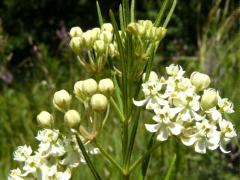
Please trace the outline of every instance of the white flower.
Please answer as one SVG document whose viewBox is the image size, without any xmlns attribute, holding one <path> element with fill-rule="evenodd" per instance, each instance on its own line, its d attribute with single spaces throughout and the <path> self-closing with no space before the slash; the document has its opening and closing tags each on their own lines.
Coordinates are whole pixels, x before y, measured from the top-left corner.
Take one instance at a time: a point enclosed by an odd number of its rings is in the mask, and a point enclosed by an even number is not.
<svg viewBox="0 0 240 180">
<path fill-rule="evenodd" d="M 219 95 L 218 97 L 218 105 L 221 111 L 226 113 L 230 113 L 229 114 L 234 112 L 233 107 L 233 103 L 228 100 L 227 98 L 223 98 L 223 100 Z"/>
<path fill-rule="evenodd" d="M 16 169 L 11 170 L 9 176 L 8 175 L 8 180 L 24 180 L 24 178 L 20 176 L 22 176 L 21 170 L 18 168 Z"/>
<path fill-rule="evenodd" d="M 53 129 L 54 130 L 50 129 L 45 129 L 38 131 L 38 133 L 36 139 L 40 141 L 41 142 L 53 142 L 57 141 L 59 134 L 59 130 Z"/>
<path fill-rule="evenodd" d="M 201 153 L 206 153 L 206 151 L 207 149 L 212 150 L 214 150 L 218 148 L 220 139 L 220 133 L 215 125 L 210 124 L 208 120 L 205 119 L 201 122 L 196 122 L 196 129 L 191 131 L 195 132 L 193 133 L 195 134 L 186 135 L 181 137 L 181 140 L 184 145 L 189 146 L 194 145 L 194 148 L 196 152 Z"/>
<path fill-rule="evenodd" d="M 23 146 L 19 146 L 15 152 L 14 153 L 14 160 L 19 161 L 24 161 L 29 158 L 29 157 L 32 153 L 32 150 L 30 146 L 29 147 L 25 145 Z"/>
<path fill-rule="evenodd" d="M 23 176 L 29 176 L 27 175 L 31 174 L 35 176 L 37 175 L 37 169 L 38 171 L 40 167 L 44 160 L 42 156 L 38 153 L 34 154 L 34 155 L 29 157 L 25 162 L 25 164 L 23 168 L 23 169 L 25 172 L 24 171 Z"/>
<path fill-rule="evenodd" d="M 166 67 L 166 71 L 168 75 L 175 76 L 181 76 L 186 72 L 184 71 L 183 71 L 182 67 L 178 65 L 171 64 L 169 67 Z"/>
<path fill-rule="evenodd" d="M 200 97 L 200 96 L 197 95 L 190 89 L 184 92 L 180 92 L 175 95 L 175 97 L 171 97 L 170 99 L 172 99 L 172 103 L 179 111 L 178 119 L 182 120 L 183 121 L 191 121 L 192 119 L 198 121 L 203 120 L 201 119 L 205 118 L 197 113 L 199 111 L 200 107 L 199 101 Z"/>
<path fill-rule="evenodd" d="M 163 99 L 167 97 L 166 96 L 165 94 L 159 94 L 162 88 L 162 83 L 158 81 L 149 81 L 147 82 L 142 84 L 143 89 L 142 89 L 144 93 L 145 97 L 145 99 L 139 101 L 133 100 L 133 103 L 137 106 L 141 106 L 146 105 L 146 109 L 153 109 L 157 107 L 159 103 L 161 105 L 166 105 L 167 103 L 167 101 Z"/>
<path fill-rule="evenodd" d="M 232 123 L 223 119 L 223 120 L 219 122 L 219 126 L 221 131 L 220 148 L 222 152 L 227 153 L 231 152 L 230 151 L 226 151 L 225 149 L 225 145 L 233 138 L 237 136 L 237 135 Z"/>
<path fill-rule="evenodd" d="M 215 109 L 217 108 L 215 107 L 211 109 L 210 109 L 206 111 L 205 111 L 209 117 L 209 119 L 210 119 L 215 123 L 216 123 L 222 120 L 222 114 L 218 111 L 220 110 Z"/>
<path fill-rule="evenodd" d="M 162 141 L 163 141 L 167 140 L 169 136 L 174 135 L 179 135 L 181 132 L 183 128 L 181 125 L 175 122 L 172 122 L 172 118 L 174 118 L 175 114 L 176 114 L 175 109 L 170 109 L 169 106 L 164 106 L 161 110 L 160 108 L 153 110 L 155 111 L 157 115 L 154 116 L 153 119 L 158 124 L 145 124 L 145 128 L 150 132 L 152 133 L 157 132 L 157 140 Z"/>
</svg>

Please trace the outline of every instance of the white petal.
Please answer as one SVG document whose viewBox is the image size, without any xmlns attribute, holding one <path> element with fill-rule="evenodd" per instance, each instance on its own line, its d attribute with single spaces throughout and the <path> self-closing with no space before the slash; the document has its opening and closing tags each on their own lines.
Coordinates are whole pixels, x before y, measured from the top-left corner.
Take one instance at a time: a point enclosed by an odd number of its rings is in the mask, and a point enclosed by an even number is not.
<svg viewBox="0 0 240 180">
<path fill-rule="evenodd" d="M 133 101 L 134 105 L 138 106 L 142 106 L 146 104 L 149 99 L 150 98 L 148 98 L 141 100 L 137 101 L 133 99 Z"/>
<path fill-rule="evenodd" d="M 182 113 L 181 117 L 183 121 L 187 121 L 191 119 L 191 118 L 190 114 L 188 110 L 186 110 L 186 111 Z"/>
<path fill-rule="evenodd" d="M 157 135 L 157 140 L 162 141 L 164 141 L 168 139 L 168 132 L 166 127 L 162 127 L 159 132 L 158 137 Z"/>
<path fill-rule="evenodd" d="M 190 136 L 192 137 L 181 137 L 181 140 L 184 145 L 188 146 L 192 146 L 196 141 L 197 140 L 195 136 Z"/>
<path fill-rule="evenodd" d="M 176 123 L 170 123 L 168 127 L 169 127 L 169 129 L 173 135 L 179 135 L 181 132 L 183 128 L 182 126 Z"/>
<path fill-rule="evenodd" d="M 159 124 L 145 124 L 145 128 L 148 129 L 146 130 L 152 133 L 157 132 L 157 131 L 159 128 Z"/>
<path fill-rule="evenodd" d="M 227 151 L 225 148 L 225 147 L 224 143 L 220 143 L 219 145 L 220 149 L 223 153 L 230 153 L 232 151 Z"/>
<path fill-rule="evenodd" d="M 194 148 L 195 146 L 195 151 L 199 153 L 203 153 L 202 154 L 206 153 L 206 142 L 204 140 L 200 140 L 196 142 Z"/>
<path fill-rule="evenodd" d="M 208 149 L 213 150 L 217 149 L 219 145 L 220 144 L 216 143 L 207 142 L 206 144 Z"/>
<path fill-rule="evenodd" d="M 200 121 L 204 119 L 204 117 L 199 115 L 200 114 L 195 113 L 197 112 L 192 111 L 193 116 L 196 121 Z"/>
</svg>

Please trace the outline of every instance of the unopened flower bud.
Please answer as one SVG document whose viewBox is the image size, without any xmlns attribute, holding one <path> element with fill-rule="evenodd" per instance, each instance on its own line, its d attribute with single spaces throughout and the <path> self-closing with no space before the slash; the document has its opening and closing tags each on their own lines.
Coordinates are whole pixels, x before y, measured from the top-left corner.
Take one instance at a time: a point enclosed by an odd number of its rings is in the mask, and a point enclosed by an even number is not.
<svg viewBox="0 0 240 180">
<path fill-rule="evenodd" d="M 137 24 L 133 22 L 130 23 L 129 25 L 128 23 L 127 30 L 128 31 L 131 33 L 136 35 L 137 33 Z"/>
<path fill-rule="evenodd" d="M 94 46 L 93 46 L 95 51 L 99 54 L 103 54 L 105 51 L 105 44 L 103 40 L 97 40 L 94 42 Z"/>
<path fill-rule="evenodd" d="M 206 89 L 208 90 L 204 90 L 201 100 L 201 107 L 205 110 L 212 108 L 216 106 L 218 102 L 218 98 L 217 93 L 214 89 Z"/>
<path fill-rule="evenodd" d="M 209 86 L 211 81 L 208 75 L 201 73 L 197 72 L 193 72 L 190 77 L 191 83 L 195 86 L 197 91 L 201 91 L 205 89 Z"/>
<path fill-rule="evenodd" d="M 114 57 L 116 53 L 115 52 L 115 48 L 113 44 L 111 43 L 109 46 L 108 51 L 110 56 L 113 57 Z"/>
<path fill-rule="evenodd" d="M 166 34 L 167 30 L 163 27 L 160 27 L 156 29 L 155 34 L 157 38 L 157 40 L 161 40 Z"/>
<path fill-rule="evenodd" d="M 148 81 L 157 81 L 158 79 L 158 75 L 155 73 L 157 72 L 151 71 L 149 75 L 149 77 Z M 142 81 L 144 82 L 145 81 L 146 73 L 144 73 L 142 77 Z"/>
<path fill-rule="evenodd" d="M 100 30 L 101 32 L 100 28 L 92 28 L 94 29 L 90 30 L 91 32 L 91 36 L 92 34 L 93 41 L 97 40 L 100 34 Z"/>
<path fill-rule="evenodd" d="M 146 32 L 146 30 L 143 25 L 139 24 L 137 24 L 137 34 L 140 36 L 144 36 Z"/>
<path fill-rule="evenodd" d="M 111 96 L 112 92 L 113 94 L 114 89 L 114 85 L 112 80 L 108 78 L 104 79 L 103 79 L 99 81 L 98 88 L 101 93 L 107 96 Z"/>
<path fill-rule="evenodd" d="M 83 33 L 81 28 L 79 27 L 72 27 L 69 33 L 69 34 L 72 38 L 75 37 L 80 37 L 82 34 Z"/>
<path fill-rule="evenodd" d="M 85 94 L 89 96 L 90 96 L 96 93 L 97 91 L 98 86 L 97 82 L 93 79 L 86 79 L 88 80 L 84 80 L 82 85 L 82 89 Z"/>
<path fill-rule="evenodd" d="M 70 128 L 73 128 L 78 126 L 80 122 L 81 119 L 80 116 L 79 112 L 75 110 L 70 110 L 66 112 L 64 116 L 64 121 L 66 125 Z"/>
<path fill-rule="evenodd" d="M 72 98 L 70 94 L 65 90 L 59 90 L 61 91 L 57 91 L 54 95 L 53 101 L 53 105 L 59 110 L 63 112 L 64 112 L 69 109 L 71 101 L 71 97 Z"/>
<path fill-rule="evenodd" d="M 103 29 L 101 30 L 113 32 L 113 27 L 111 23 L 104 23 L 101 28 Z"/>
<path fill-rule="evenodd" d="M 37 116 L 37 121 L 38 123 L 41 127 L 50 128 L 53 126 L 54 121 L 53 117 L 50 113 L 46 111 L 44 111 L 40 112 Z"/>
<path fill-rule="evenodd" d="M 74 85 L 74 93 L 78 99 L 84 100 L 83 85 L 83 81 L 77 81 Z"/>
<path fill-rule="evenodd" d="M 106 110 L 108 105 L 108 101 L 106 97 L 107 96 L 105 96 L 102 94 L 94 94 L 91 98 L 91 99 L 90 103 L 93 110 L 96 111 L 101 112 Z"/>
<path fill-rule="evenodd" d="M 74 52 L 74 53 L 78 54 L 80 51 L 82 42 L 82 38 L 80 37 L 73 37 L 70 42 L 69 45 Z"/>
<path fill-rule="evenodd" d="M 103 31 L 100 35 L 100 39 L 104 41 L 104 42 L 108 44 L 112 42 L 113 34 L 111 32 L 107 31 Z"/>
<path fill-rule="evenodd" d="M 83 45 L 87 48 L 91 48 L 93 44 L 94 40 L 92 33 L 93 32 L 89 30 L 85 32 L 84 32 L 82 36 L 83 40 L 82 38 Z"/>
</svg>

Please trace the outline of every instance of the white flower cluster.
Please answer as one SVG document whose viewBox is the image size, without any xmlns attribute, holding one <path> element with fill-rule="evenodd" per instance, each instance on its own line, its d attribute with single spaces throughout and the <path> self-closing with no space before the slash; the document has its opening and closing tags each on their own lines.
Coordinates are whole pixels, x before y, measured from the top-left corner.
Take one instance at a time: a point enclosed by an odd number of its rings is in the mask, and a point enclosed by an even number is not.
<svg viewBox="0 0 240 180">
<path fill-rule="evenodd" d="M 76 141 L 76 137 L 73 135 L 69 136 L 65 136 L 57 130 L 53 129 L 44 129 L 39 131 L 36 138 L 39 142 L 38 150 L 33 153 L 32 148 L 25 145 L 23 146 L 19 146 L 14 153 L 14 160 L 24 163 L 22 170 L 19 168 L 11 170 L 10 174 L 8 178 L 10 180 L 37 179 L 42 180 L 54 179 L 59 180 L 67 180 L 71 178 L 71 169 L 78 167 L 81 163 L 85 163 L 85 160 L 80 149 L 79 148 Z M 94 148 L 87 151 L 91 154 L 95 154 L 98 153 L 98 149 Z"/>
<path fill-rule="evenodd" d="M 103 68 L 105 64 L 107 61 L 109 54 L 112 58 L 113 57 L 118 55 L 117 45 L 115 41 L 113 41 L 114 37 L 113 31 L 113 27 L 111 23 L 104 23 L 101 28 L 94 28 L 85 32 L 84 33 L 80 27 L 73 27 L 70 31 L 70 33 L 69 33 L 71 37 L 70 46 L 75 53 L 79 58 L 81 64 L 93 72 L 100 72 Z M 84 54 L 87 54 L 88 58 L 85 57 Z"/>
<path fill-rule="evenodd" d="M 210 83 L 210 78 L 205 74 L 195 72 L 191 75 L 190 79 L 183 76 L 185 73 L 180 66 L 175 65 L 171 65 L 166 68 L 168 76 L 167 78 L 162 77 L 160 78 L 152 71 L 148 81 L 142 84 L 142 89 L 145 99 L 139 101 L 133 100 L 134 104 L 137 106 L 146 106 L 146 109 L 153 111 L 156 114 L 153 116 L 154 124 L 145 124 L 147 131 L 157 134 L 157 141 L 165 141 L 171 136 L 179 137 L 184 145 L 189 146 L 194 146 L 195 151 L 199 153 L 206 153 L 206 149 L 214 150 L 220 147 L 221 151 L 225 153 L 229 152 L 225 148 L 226 143 L 237 136 L 232 123 L 224 118 L 224 113 L 234 113 L 233 104 L 225 98 L 221 98 L 218 92 L 213 89 L 207 89 Z"/>
</svg>

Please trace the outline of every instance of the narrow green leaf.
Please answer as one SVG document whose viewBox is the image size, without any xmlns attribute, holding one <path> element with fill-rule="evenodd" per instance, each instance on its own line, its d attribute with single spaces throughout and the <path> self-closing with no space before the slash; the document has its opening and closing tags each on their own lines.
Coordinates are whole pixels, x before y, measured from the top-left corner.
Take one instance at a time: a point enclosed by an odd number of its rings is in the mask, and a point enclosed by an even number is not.
<svg viewBox="0 0 240 180">
<path fill-rule="evenodd" d="M 176 159 L 176 155 L 175 153 L 172 159 L 169 167 L 166 175 L 164 179 L 165 180 L 169 180 L 172 173 L 173 169 Z"/>
<path fill-rule="evenodd" d="M 100 6 L 99 5 L 98 1 L 96 1 L 97 12 L 100 26 L 102 26 L 104 22 L 103 19 Z"/>
<path fill-rule="evenodd" d="M 166 19 L 165 20 L 164 25 L 163 23 L 163 27 L 165 27 L 166 28 L 171 18 L 177 3 L 177 0 L 173 0 L 173 3 L 169 12 Z"/>
<path fill-rule="evenodd" d="M 132 0 L 131 3 L 131 22 L 134 22 L 135 20 L 135 0 Z"/>
<path fill-rule="evenodd" d="M 130 13 L 129 4 L 129 0 L 123 0 L 123 5 L 124 19 L 124 25 L 126 28 L 128 23 L 129 25 L 130 19 Z"/>
<path fill-rule="evenodd" d="M 146 155 L 142 164 L 142 169 L 141 167 L 142 172 L 142 176 L 143 178 L 141 179 L 145 179 L 145 178 L 147 171 L 151 155 L 151 153 L 150 153 Z M 155 133 L 153 133 L 148 144 L 147 148 L 148 152 L 151 148 L 152 149 L 154 143 Z"/>
<path fill-rule="evenodd" d="M 89 156 L 88 157 L 88 153 L 87 153 L 85 148 L 84 145 L 81 140 L 78 136 L 77 134 L 76 137 L 79 147 L 80 148 L 83 155 L 85 159 L 87 164 L 90 169 L 96 180 L 101 180 L 101 178 L 97 171 L 96 170 Z"/>
<path fill-rule="evenodd" d="M 123 33 L 124 32 L 126 31 L 126 30 L 124 26 L 124 18 L 122 6 L 120 3 L 119 8 L 119 15 L 120 27 Z"/>
<path fill-rule="evenodd" d="M 168 3 L 169 0 L 164 0 L 164 1 L 159 12 L 155 21 L 154 25 L 157 27 L 160 25 L 163 15 L 166 9 L 166 7 Z"/>
<path fill-rule="evenodd" d="M 121 65 L 122 79 L 122 85 L 123 99 L 123 103 L 124 113 L 126 112 L 127 108 L 127 77 L 127 69 L 126 58 L 124 54 L 123 44 L 118 30 L 118 26 L 116 20 L 112 11 L 111 9 L 110 11 L 110 16 L 111 22 L 113 26 L 114 30 L 114 32 L 116 39 L 120 56 Z"/>
</svg>

